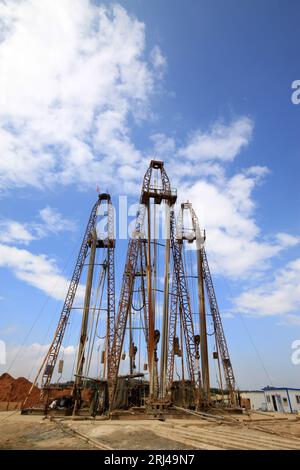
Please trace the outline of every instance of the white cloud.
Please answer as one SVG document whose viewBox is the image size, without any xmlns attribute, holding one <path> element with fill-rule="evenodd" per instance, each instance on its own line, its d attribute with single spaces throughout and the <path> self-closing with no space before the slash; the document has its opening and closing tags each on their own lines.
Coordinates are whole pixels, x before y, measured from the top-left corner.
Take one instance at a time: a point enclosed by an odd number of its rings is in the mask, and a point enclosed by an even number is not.
<svg viewBox="0 0 300 470">
<path fill-rule="evenodd" d="M 50 344 L 42 344 L 35 341 L 30 344 L 22 345 L 18 345 L 8 343 L 6 353 L 6 365 L 0 365 L 0 374 L 7 371 L 10 367 L 9 373 L 15 377 L 23 376 L 33 381 L 39 368 L 43 361 L 45 356 L 48 351 Z M 74 366 L 77 354 L 77 333 L 73 334 L 66 343 L 61 346 L 60 351 L 59 359 L 64 359 L 63 372 L 59 382 L 69 381 L 74 379 Z M 100 363 L 98 347 L 100 351 L 105 350 L 105 341 L 96 337 L 89 372 L 90 376 L 98 376 Z M 52 377 L 55 382 L 59 378 L 57 364 Z M 38 386 L 41 382 L 41 375 L 38 380 Z M 88 342 L 86 346 L 88 350 Z"/>
<path fill-rule="evenodd" d="M 12 220 L 0 220 L 0 242 L 11 244 L 23 244 L 27 245 L 32 241 L 45 237 L 50 234 L 57 234 L 66 231 L 76 231 L 76 223 L 72 220 L 65 217 L 54 208 L 48 206 L 39 211 L 39 217 L 42 222 L 22 223 Z"/>
<path fill-rule="evenodd" d="M 165 71 L 167 63 L 166 58 L 162 53 L 162 52 L 158 46 L 156 45 L 152 50 L 150 56 L 151 61 L 153 65 L 157 72 L 158 73 L 162 76 Z"/>
<path fill-rule="evenodd" d="M 251 214 L 255 208 L 255 204 L 252 198 L 252 193 L 256 186 L 262 181 L 263 177 L 269 173 L 269 170 L 265 167 L 259 166 L 256 166 L 245 169 L 242 173 L 237 173 L 231 178 L 227 181 L 226 194 L 234 203 L 237 210 L 242 213 L 246 216 Z"/>
<path fill-rule="evenodd" d="M 8 367 L 13 366 L 9 372 L 12 376 L 17 377 L 23 376 L 33 381 L 38 369 L 42 363 L 45 356 L 49 348 L 50 344 L 41 344 L 36 342 L 28 345 L 7 345 L 7 358 L 6 360 L 7 364 L 0 366 L 0 373 L 7 371 Z M 64 358 L 64 367 L 62 380 L 70 380 L 71 374 L 76 352 L 76 348 L 72 345 L 65 346 L 62 346 L 60 350 L 60 358 Z M 57 379 L 57 369 L 55 372 L 55 379 Z"/>
<path fill-rule="evenodd" d="M 247 290 L 233 300 L 235 307 L 239 312 L 251 315 L 264 316 L 281 315 L 285 315 L 284 320 L 289 323 L 299 324 L 300 318 L 299 314 L 300 308 L 300 257 L 287 264 L 284 268 L 275 271 L 274 278 L 271 282 L 266 282 L 253 289 Z"/>
<path fill-rule="evenodd" d="M 148 63 L 143 56 L 145 45 L 145 25 L 129 14 L 119 5 L 97 6 L 88 0 L 62 0 L 54 5 L 51 0 L 18 0 L 0 4 L 0 123 L 0 188 L 29 185 L 41 188 L 58 183 L 67 184 L 75 182 L 84 186 L 93 185 L 101 179 L 101 184 L 116 185 L 124 182 L 117 172 L 123 165 L 134 164 L 141 160 L 141 155 L 132 142 L 128 122 L 133 119 L 137 122 L 149 116 L 149 101 L 159 74 L 164 64 L 164 58 L 158 47 L 154 48 Z"/>
<path fill-rule="evenodd" d="M 151 139 L 154 145 L 154 153 L 156 157 L 165 158 L 167 159 L 174 155 L 176 151 L 176 144 L 174 139 L 165 135 L 162 133 L 156 133 L 151 136 Z"/>
<path fill-rule="evenodd" d="M 292 247 L 298 245 L 300 242 L 300 238 L 299 236 L 295 236 L 285 233 L 281 232 L 276 235 L 277 240 L 284 246 L 288 247 Z"/>
<path fill-rule="evenodd" d="M 54 260 L 42 254 L 38 255 L 32 254 L 30 251 L 11 246 L 0 244 L 0 267 L 9 268 L 17 278 L 24 281 L 28 284 L 41 290 L 50 296 L 59 300 L 63 300 L 66 294 L 69 282 L 61 273 Z"/>
<path fill-rule="evenodd" d="M 187 145 L 179 150 L 179 155 L 187 158 L 193 161 L 219 160 L 224 161 L 232 161 L 239 153 L 243 147 L 248 145 L 252 135 L 253 129 L 253 121 L 246 117 L 241 117 L 232 122 L 230 125 L 226 125 L 220 122 L 215 122 L 207 133 L 198 130 L 191 134 L 189 139 Z"/>
<path fill-rule="evenodd" d="M 214 272 L 230 278 L 241 279 L 258 276 L 269 268 L 273 259 L 283 250 L 296 245 L 300 242 L 300 238 L 284 233 L 280 233 L 270 236 L 263 234 L 256 220 L 256 206 L 253 192 L 256 187 L 263 182 L 265 176 L 269 174 L 269 170 L 264 166 L 254 165 L 228 177 L 225 170 L 225 161 L 235 159 L 240 151 L 250 143 L 254 124 L 249 118 L 242 116 L 226 125 L 222 124 L 218 121 L 212 124 L 211 129 L 205 132 L 198 131 L 190 136 L 185 147 L 178 147 L 174 138 L 158 133 L 151 136 L 154 146 L 155 154 L 169 163 L 166 167 L 173 185 L 178 188 L 178 203 L 185 201 L 191 201 L 200 221 L 201 228 L 206 230 L 207 238 L 206 245 Z"/>
<path fill-rule="evenodd" d="M 292 314 L 285 314 L 279 324 L 281 325 L 288 326 L 295 326 L 300 327 L 300 315 Z"/>
<path fill-rule="evenodd" d="M 30 242 L 35 239 L 35 237 L 26 226 L 18 222 L 11 220 L 2 220 L 0 223 L 0 242 L 12 244 L 10 243 L 19 243 L 27 245 Z"/>
<path fill-rule="evenodd" d="M 167 161 L 166 168 L 173 186 L 178 187 L 178 203 L 185 201 L 191 201 L 200 221 L 201 228 L 206 230 L 207 238 L 206 244 L 211 264 L 214 272 L 230 278 L 241 279 L 246 279 L 250 276 L 255 277 L 270 268 L 272 260 L 283 250 L 295 246 L 300 242 L 300 238 L 286 233 L 279 233 L 272 236 L 263 234 L 256 220 L 256 206 L 253 192 L 270 172 L 265 166 L 253 165 L 228 178 L 224 166 L 226 160 L 236 158 L 241 149 L 249 144 L 254 124 L 249 118 L 242 116 L 226 125 L 215 122 L 209 131 L 195 133 L 188 140 L 186 147 L 178 147 L 174 138 L 158 133 L 151 136 L 154 146 L 155 155 Z"/>
<path fill-rule="evenodd" d="M 48 206 L 38 212 L 43 223 L 44 224 L 40 226 L 42 233 L 46 234 L 49 232 L 53 233 L 57 233 L 67 231 L 75 231 L 76 225 L 74 221 L 68 218 L 64 218 L 60 212 L 53 208 Z"/>
<path fill-rule="evenodd" d="M 254 126 L 254 122 L 246 116 L 241 116 L 225 125 L 221 120 L 214 121 L 207 131 L 197 130 L 190 134 L 186 140 L 185 144 L 176 144 L 174 137 L 169 137 L 161 133 L 154 134 L 150 137 L 154 144 L 154 153 L 165 160 L 170 162 L 169 174 L 173 185 L 180 185 L 190 179 L 195 180 L 204 180 L 213 182 L 218 185 L 226 184 L 226 162 L 234 160 L 238 156 L 242 149 L 251 143 L 252 135 Z M 266 167 L 258 166 L 253 166 L 243 171 L 244 176 L 255 176 L 251 184 L 255 184 L 255 180 L 259 179 L 269 171 Z M 234 178 L 231 184 L 234 185 Z M 242 174 L 237 175 L 241 178 Z M 251 182 L 248 178 L 247 183 Z"/>
<path fill-rule="evenodd" d="M 284 249 L 288 248 L 292 242 L 296 243 L 297 238 L 286 234 L 278 234 L 274 240 L 268 240 L 263 236 L 255 218 L 255 203 L 253 197 L 253 190 L 267 172 L 266 167 L 253 167 L 230 178 L 223 177 L 220 184 L 202 179 L 189 186 L 182 184 L 181 194 L 185 194 L 185 199 L 192 202 L 198 216 L 201 227 L 206 230 L 207 238 L 206 244 L 214 272 L 230 277 L 239 278 L 245 278 L 265 270 L 270 266 L 269 262 Z"/>
</svg>

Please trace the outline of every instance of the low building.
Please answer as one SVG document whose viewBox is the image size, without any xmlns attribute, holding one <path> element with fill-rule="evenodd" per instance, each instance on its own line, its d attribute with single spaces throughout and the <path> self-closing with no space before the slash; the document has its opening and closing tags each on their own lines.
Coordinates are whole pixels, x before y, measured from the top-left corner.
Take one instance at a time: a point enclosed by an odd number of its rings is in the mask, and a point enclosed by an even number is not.
<svg viewBox="0 0 300 470">
<path fill-rule="evenodd" d="M 264 393 L 266 398 L 266 402 L 268 411 L 275 411 L 289 413 L 295 413 L 300 412 L 300 389 L 291 388 L 271 387 L 264 388 Z"/>
<path fill-rule="evenodd" d="M 300 413 L 300 389 L 283 387 L 265 387 L 263 390 L 245 391 L 240 392 L 241 406 L 249 410 L 266 411 L 286 413 Z"/>
<path fill-rule="evenodd" d="M 244 391 L 240 393 L 241 402 L 241 406 L 246 409 L 249 410 L 254 410 L 267 411 L 267 406 L 264 391 L 262 390 L 256 390 L 252 391 Z"/>
</svg>

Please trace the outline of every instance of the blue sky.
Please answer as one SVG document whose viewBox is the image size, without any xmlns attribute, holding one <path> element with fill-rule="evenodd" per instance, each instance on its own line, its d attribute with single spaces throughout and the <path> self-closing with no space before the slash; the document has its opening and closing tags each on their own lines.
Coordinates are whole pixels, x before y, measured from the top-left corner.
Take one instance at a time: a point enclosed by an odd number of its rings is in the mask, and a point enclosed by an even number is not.
<svg viewBox="0 0 300 470">
<path fill-rule="evenodd" d="M 96 186 L 110 191 L 116 203 L 119 195 L 128 195 L 130 203 L 136 201 L 143 175 L 152 156 L 164 159 L 172 184 L 178 188 L 179 200 L 190 199 L 207 234 L 207 248 L 238 384 L 243 388 L 273 385 L 300 386 L 299 366 L 291 363 L 292 342 L 300 337 L 300 253 L 299 132 L 300 106 L 291 103 L 292 82 L 300 78 L 298 55 L 300 6 L 297 1 L 204 0 L 184 2 L 180 0 L 122 1 L 118 3 L 62 0 L 55 8 L 52 1 L 29 0 L 20 2 L 0 2 L 0 277 L 1 338 L 7 343 L 8 366 L 19 351 L 10 372 L 27 376 L 51 337 L 89 213 L 96 196 Z M 121 276 L 126 241 L 118 245 L 118 270 Z"/>
</svg>

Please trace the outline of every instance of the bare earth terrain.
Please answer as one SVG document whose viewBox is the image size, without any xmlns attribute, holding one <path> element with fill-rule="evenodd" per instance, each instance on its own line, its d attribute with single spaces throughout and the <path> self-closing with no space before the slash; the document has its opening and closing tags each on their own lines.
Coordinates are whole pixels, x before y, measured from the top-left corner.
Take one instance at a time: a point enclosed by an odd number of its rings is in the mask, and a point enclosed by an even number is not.
<svg viewBox="0 0 300 470">
<path fill-rule="evenodd" d="M 222 449 L 300 449 L 300 418 L 295 416 L 254 413 L 249 416 L 235 416 L 223 423 L 201 419 L 170 419 L 163 422 L 156 420 L 123 420 L 119 421 L 101 420 L 73 420 L 69 418 L 57 418 L 53 420 L 45 419 L 41 416 L 27 415 L 20 415 L 19 411 L 12 412 L 5 411 L 0 413 L 0 449 L 142 449 L 149 450 Z"/>
</svg>

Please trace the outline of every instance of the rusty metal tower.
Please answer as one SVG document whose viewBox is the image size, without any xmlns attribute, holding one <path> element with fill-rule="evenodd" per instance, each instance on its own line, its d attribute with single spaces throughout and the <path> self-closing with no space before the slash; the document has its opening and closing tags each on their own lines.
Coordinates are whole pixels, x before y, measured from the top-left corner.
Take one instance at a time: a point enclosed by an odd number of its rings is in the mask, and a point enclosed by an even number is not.
<svg viewBox="0 0 300 470">
<path fill-rule="evenodd" d="M 217 351 L 215 351 L 213 357 L 218 360 L 221 359 L 226 385 L 228 391 L 231 404 L 236 406 L 235 385 L 235 380 L 224 331 L 210 271 L 207 257 L 204 246 L 206 236 L 205 231 L 200 229 L 199 222 L 195 212 L 190 202 L 182 203 L 177 219 L 175 246 L 180 253 L 180 248 L 185 242 L 191 248 L 193 243 L 195 247 L 197 264 L 197 276 L 191 276 L 196 278 L 197 282 L 198 301 L 195 314 L 198 316 L 199 321 L 194 321 L 194 328 L 199 333 L 195 337 L 195 344 L 200 344 L 200 353 L 196 350 L 196 358 L 201 360 L 201 375 L 202 377 L 200 389 L 199 399 L 202 405 L 207 406 L 211 403 L 210 390 L 209 352 L 208 354 L 206 315 L 206 303 L 205 290 L 207 295 L 207 299 L 210 309 L 210 314 L 212 318 Z M 170 316 L 169 353 L 169 366 L 168 375 L 170 385 L 173 379 L 174 358 L 176 341 L 176 324 L 177 318 L 182 319 L 182 312 L 180 308 L 178 313 L 178 304 L 173 299 L 173 305 L 171 309 Z M 191 309 L 188 295 L 186 305 Z M 185 281 L 189 276 L 185 272 Z M 185 324 L 182 329 L 186 329 Z"/>
<path fill-rule="evenodd" d="M 136 227 L 129 242 L 123 279 L 121 288 L 116 329 L 111 351 L 110 378 L 110 398 L 113 403 L 126 327 L 132 306 L 132 297 L 137 276 L 141 276 L 143 280 L 144 315 L 145 344 L 148 359 L 147 368 L 149 375 L 149 402 L 165 397 L 166 382 L 168 327 L 169 294 L 170 232 L 171 222 L 170 215 L 178 194 L 171 187 L 169 179 L 161 161 L 152 160 L 144 177 L 141 192 L 139 210 L 137 214 Z M 164 224 L 166 229 L 165 250 L 163 303 L 162 316 L 162 335 L 156 327 L 155 295 L 157 290 L 155 286 L 156 278 L 156 255 L 157 243 L 155 231 L 151 217 L 152 210 L 155 214 L 155 206 L 165 202 L 165 217 Z M 160 366 L 160 375 L 158 369 L 158 344 L 161 337 Z"/>
<path fill-rule="evenodd" d="M 191 307 L 190 294 L 188 286 L 183 257 L 183 239 L 177 236 L 176 231 L 175 215 L 172 211 L 171 222 L 171 241 L 173 256 L 173 282 L 170 312 L 169 331 L 168 366 L 167 371 L 168 390 L 170 391 L 174 378 L 174 365 L 175 355 L 180 356 L 182 365 L 181 376 L 184 381 L 185 369 L 184 353 L 186 353 L 186 361 L 188 376 L 193 388 L 196 406 L 198 407 L 200 403 L 201 393 L 201 376 L 199 360 L 200 356 L 199 349 L 200 336 L 195 333 L 193 314 Z"/>
<path fill-rule="evenodd" d="M 95 254 L 97 249 L 106 250 L 105 260 L 103 264 L 103 286 L 104 284 L 104 276 L 106 277 L 107 305 L 107 356 L 109 356 L 114 331 L 115 313 L 115 281 L 114 250 L 115 246 L 114 225 L 114 211 L 110 195 L 106 193 L 100 193 L 98 198 L 92 209 L 81 245 L 59 320 L 53 339 L 36 376 L 28 396 L 40 377 L 41 377 L 41 397 L 47 397 L 49 393 L 51 382 L 69 320 L 78 287 L 82 274 L 84 266 L 87 264 L 88 268 L 85 291 L 83 311 L 79 344 L 78 349 L 74 391 L 75 395 L 80 388 L 82 371 L 85 360 L 85 351 L 87 340 L 87 328 L 89 317 L 92 285 L 95 265 Z M 107 234 L 100 239 L 97 234 L 97 224 L 99 221 L 99 209 L 106 203 L 107 221 Z M 23 404 L 25 407 L 26 401 Z"/>
</svg>

